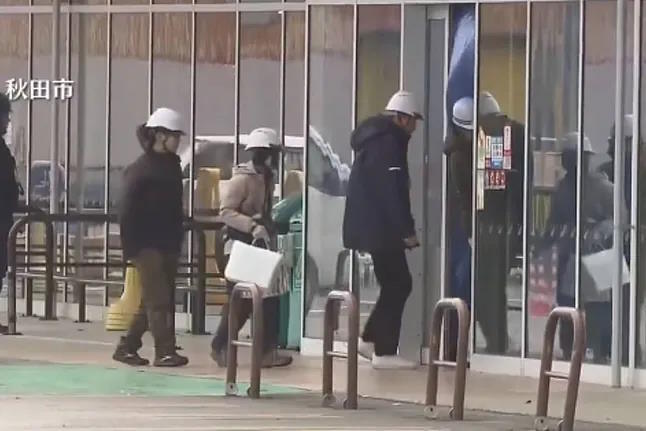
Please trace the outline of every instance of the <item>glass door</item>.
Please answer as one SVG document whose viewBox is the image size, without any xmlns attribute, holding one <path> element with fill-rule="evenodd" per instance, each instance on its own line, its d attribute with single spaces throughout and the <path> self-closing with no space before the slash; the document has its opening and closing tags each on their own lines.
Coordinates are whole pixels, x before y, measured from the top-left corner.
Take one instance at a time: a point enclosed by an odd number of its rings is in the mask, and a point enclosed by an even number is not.
<svg viewBox="0 0 646 431">
<path fill-rule="evenodd" d="M 403 88 L 416 93 L 424 107 L 426 120 L 412 139 L 409 148 L 409 166 L 411 178 L 411 203 L 422 247 L 407 254 L 413 281 L 413 289 L 405 310 L 400 341 L 400 353 L 411 360 L 426 362 L 425 349 L 428 345 L 428 332 L 427 327 L 430 322 L 430 314 L 436 301 L 442 296 L 444 255 L 442 246 L 444 221 L 445 169 L 443 154 L 444 138 L 446 130 L 445 99 L 447 76 L 448 6 L 423 6 L 411 5 L 404 8 L 405 25 L 404 48 L 402 59 L 404 65 Z M 420 60 L 419 52 L 427 53 Z"/>
</svg>

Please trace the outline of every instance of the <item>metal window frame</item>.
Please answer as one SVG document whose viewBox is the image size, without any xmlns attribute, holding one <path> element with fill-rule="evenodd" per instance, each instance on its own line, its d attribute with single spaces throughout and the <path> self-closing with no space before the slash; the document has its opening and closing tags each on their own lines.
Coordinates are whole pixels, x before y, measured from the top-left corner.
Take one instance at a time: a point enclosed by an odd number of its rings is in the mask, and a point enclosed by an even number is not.
<svg viewBox="0 0 646 431">
<path fill-rule="evenodd" d="M 105 108 L 106 112 L 105 125 L 106 134 L 105 139 L 105 150 L 104 193 L 104 214 L 108 214 L 110 210 L 110 194 L 111 144 L 111 103 L 112 99 L 111 95 L 112 83 L 112 21 L 113 14 L 107 12 L 106 61 L 106 89 L 105 98 L 106 104 Z M 107 263 L 109 259 L 109 247 L 110 223 L 104 223 L 104 258 Z M 109 300 L 107 286 L 104 289 L 104 305 L 108 305 Z M 104 278 L 108 277 L 107 267 L 104 271 Z"/>
<path fill-rule="evenodd" d="M 305 140 L 303 156 L 304 176 L 302 207 L 302 228 L 301 235 L 302 239 L 301 260 L 302 264 L 301 279 L 301 313 L 300 338 L 301 350 L 307 338 L 305 334 L 306 313 L 305 312 L 308 264 L 307 257 L 308 231 L 308 217 L 309 213 L 307 204 L 308 198 L 308 192 L 307 179 L 309 162 L 308 158 L 309 150 L 309 141 L 310 133 L 309 128 L 310 106 L 309 102 L 310 76 L 310 54 L 311 40 L 310 36 L 311 16 L 311 6 L 306 6 L 305 11 L 304 76 L 304 82 L 303 129 Z"/>
<path fill-rule="evenodd" d="M 479 126 L 478 121 L 479 87 L 480 53 L 480 21 L 481 5 L 478 1 L 474 6 L 475 10 L 474 58 L 473 89 L 473 118 L 472 145 L 472 183 L 471 234 L 471 274 L 470 278 L 471 290 L 471 308 L 470 319 L 469 344 L 471 357 L 475 355 L 476 349 L 475 325 L 476 321 L 475 294 L 475 278 L 477 261 L 476 257 L 478 248 L 477 221 L 476 219 L 477 215 L 477 146 L 478 130 Z"/>
<path fill-rule="evenodd" d="M 64 187 L 64 206 L 63 210 L 66 214 L 69 210 L 70 178 L 71 172 L 70 165 L 71 143 L 70 135 L 71 133 L 71 99 L 65 100 L 65 129 L 64 133 L 65 137 L 65 143 L 64 158 L 65 162 Z M 72 13 L 65 13 L 67 33 L 66 42 L 66 58 L 65 73 L 68 80 L 71 76 L 71 62 L 72 49 L 71 45 L 72 37 Z M 68 264 L 69 256 L 69 222 L 63 223 L 63 262 Z M 68 303 L 68 283 L 64 283 L 64 292 L 63 290 L 64 303 Z M 68 266 L 63 267 L 63 274 L 68 276 Z M 83 204 L 81 201 L 81 208 L 76 210 L 81 210 Z"/>
<path fill-rule="evenodd" d="M 631 244 L 630 287 L 629 334 L 629 348 L 628 383 L 629 387 L 635 387 L 637 375 L 636 371 L 637 337 L 637 329 L 638 277 L 639 269 L 636 263 L 640 257 L 640 253 L 638 245 L 640 230 L 639 215 L 639 159 L 642 151 L 640 147 L 641 129 L 641 113 L 643 108 L 640 94 L 642 89 L 641 64 L 644 53 L 642 49 L 642 38 L 646 29 L 642 27 L 642 1 L 636 0 L 634 4 L 634 19 L 633 26 L 634 30 L 633 57 L 633 114 L 635 121 L 633 121 L 632 157 L 631 162 L 631 206 L 630 210 L 631 224 L 630 238 Z"/>
<path fill-rule="evenodd" d="M 529 260 L 530 256 L 529 251 L 528 236 L 529 206 L 528 201 L 530 197 L 529 190 L 529 154 L 533 151 L 531 147 L 530 136 L 531 119 L 530 116 L 532 71 L 531 62 L 532 40 L 532 20 L 533 4 L 529 2 L 526 6 L 526 27 L 525 44 L 526 48 L 525 69 L 525 109 L 524 146 L 523 165 L 524 163 L 523 188 L 523 207 L 522 246 L 523 258 L 521 281 L 521 345 L 520 358 L 524 360 L 527 356 L 528 344 L 527 339 L 528 311 L 527 302 L 529 285 L 528 282 Z M 521 367 L 524 363 L 521 360 Z"/>
<path fill-rule="evenodd" d="M 581 242 L 582 238 L 581 231 L 582 203 L 583 190 L 581 165 L 583 165 L 583 155 L 584 117 L 583 106 L 585 98 L 584 84 L 585 76 L 585 50 L 586 44 L 585 33 L 586 11 L 585 0 L 579 0 L 579 45 L 578 72 L 577 131 L 578 135 L 577 150 L 576 197 L 575 258 L 575 307 L 581 310 L 581 298 L 580 272 L 581 252 Z"/>
<path fill-rule="evenodd" d="M 351 109 L 351 130 L 355 129 L 357 125 L 358 97 L 357 99 L 358 79 L 358 71 L 359 27 L 359 7 L 356 0 L 353 5 L 353 17 L 352 70 Z M 348 290 L 354 294 L 359 304 L 361 304 L 360 293 L 360 283 L 355 287 L 355 268 L 357 261 L 356 253 L 352 249 L 350 256 L 348 279 Z M 355 151 L 351 150 L 351 161 L 354 162 L 355 156 Z M 400 87 L 402 80 L 400 74 Z M 402 56 L 400 52 L 400 63 Z"/>
</svg>

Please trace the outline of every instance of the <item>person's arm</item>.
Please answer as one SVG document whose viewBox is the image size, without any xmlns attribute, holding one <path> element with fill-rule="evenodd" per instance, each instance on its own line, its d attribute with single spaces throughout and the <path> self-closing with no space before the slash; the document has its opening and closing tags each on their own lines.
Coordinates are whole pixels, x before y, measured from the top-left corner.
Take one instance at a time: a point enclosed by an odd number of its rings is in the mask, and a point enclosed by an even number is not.
<svg viewBox="0 0 646 431">
<path fill-rule="evenodd" d="M 0 149 L 0 213 L 11 215 L 16 209 L 18 197 L 18 193 L 17 182 L 15 176 L 15 165 L 14 160 L 7 148 Z M 4 145 L 1 141 L 0 145 Z"/>
<path fill-rule="evenodd" d="M 227 226 L 244 233 L 252 233 L 257 224 L 251 217 L 240 212 L 240 208 L 247 194 L 245 179 L 243 176 L 234 176 L 227 184 L 223 191 L 220 208 L 220 219 Z"/>
</svg>

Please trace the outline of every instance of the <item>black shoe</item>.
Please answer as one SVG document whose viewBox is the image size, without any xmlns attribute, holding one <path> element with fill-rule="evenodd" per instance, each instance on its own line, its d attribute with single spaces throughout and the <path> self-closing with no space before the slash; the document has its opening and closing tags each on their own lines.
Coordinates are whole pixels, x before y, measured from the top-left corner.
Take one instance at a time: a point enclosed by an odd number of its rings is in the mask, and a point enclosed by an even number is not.
<svg viewBox="0 0 646 431">
<path fill-rule="evenodd" d="M 154 360 L 154 366 L 159 367 L 175 367 L 187 365 L 189 361 L 187 357 L 182 356 L 176 353 L 171 354 L 158 357 Z"/>
<path fill-rule="evenodd" d="M 137 352 L 129 352 L 118 347 L 113 356 L 113 360 L 124 363 L 128 365 L 135 366 L 144 366 L 149 365 L 149 360 L 141 357 Z"/>
<path fill-rule="evenodd" d="M 220 368 L 226 368 L 227 366 L 227 349 L 215 350 L 212 349 L 210 354 L 211 358 L 215 361 Z"/>
<path fill-rule="evenodd" d="M 0 335 L 5 335 L 9 332 L 9 328 L 8 327 L 1 324 L 0 325 Z"/>
</svg>

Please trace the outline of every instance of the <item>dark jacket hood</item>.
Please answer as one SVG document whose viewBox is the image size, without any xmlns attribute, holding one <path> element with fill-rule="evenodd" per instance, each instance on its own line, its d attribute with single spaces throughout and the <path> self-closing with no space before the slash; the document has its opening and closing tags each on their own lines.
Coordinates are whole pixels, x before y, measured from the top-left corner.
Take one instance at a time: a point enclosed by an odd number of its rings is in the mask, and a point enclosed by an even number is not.
<svg viewBox="0 0 646 431">
<path fill-rule="evenodd" d="M 394 123 L 389 117 L 382 115 L 378 115 L 373 117 L 369 118 L 364 121 L 353 131 L 351 139 L 351 146 L 354 151 L 358 152 L 364 148 L 367 143 L 375 139 L 384 135 L 393 135 L 399 139 L 404 139 L 407 141 L 411 138 L 406 131 Z"/>
</svg>

